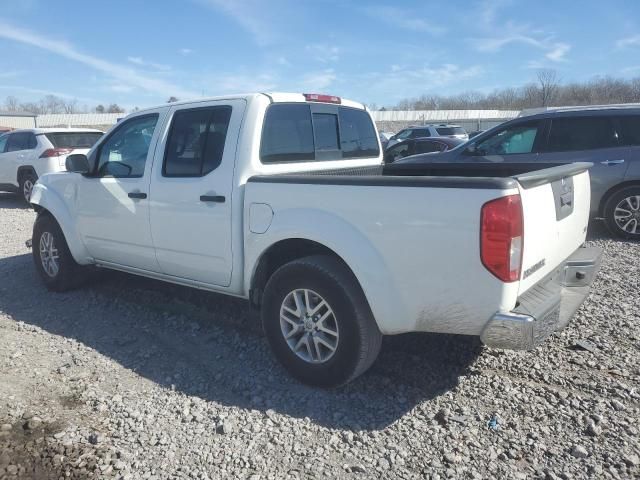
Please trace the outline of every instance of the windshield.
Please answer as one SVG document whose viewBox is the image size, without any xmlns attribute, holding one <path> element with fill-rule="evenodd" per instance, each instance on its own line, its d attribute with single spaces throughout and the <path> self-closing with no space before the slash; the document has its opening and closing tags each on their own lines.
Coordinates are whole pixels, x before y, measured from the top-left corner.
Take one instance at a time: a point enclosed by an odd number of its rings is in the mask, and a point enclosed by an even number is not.
<svg viewBox="0 0 640 480">
<path fill-rule="evenodd" d="M 437 127 L 436 130 L 439 135 L 466 135 L 467 132 L 461 127 Z"/>
<path fill-rule="evenodd" d="M 90 149 L 98 140 L 104 134 L 100 132 L 56 132 L 54 133 L 46 133 L 45 135 L 55 148 L 67 148 Z"/>
</svg>

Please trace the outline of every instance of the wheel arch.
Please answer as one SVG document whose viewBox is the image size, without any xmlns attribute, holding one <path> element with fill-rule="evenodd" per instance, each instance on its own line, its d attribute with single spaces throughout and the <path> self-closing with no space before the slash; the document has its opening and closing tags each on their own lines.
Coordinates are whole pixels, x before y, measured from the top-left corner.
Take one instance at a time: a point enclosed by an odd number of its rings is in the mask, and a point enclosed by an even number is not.
<svg viewBox="0 0 640 480">
<path fill-rule="evenodd" d="M 310 255 L 321 253 L 329 255 L 343 263 L 354 276 L 372 312 L 380 331 L 385 334 L 399 333 L 412 330 L 415 326 L 415 319 L 411 318 L 390 265 L 387 264 L 387 258 L 379 251 L 375 242 L 355 225 L 343 218 L 319 209 L 294 208 L 277 212 L 268 231 L 263 234 L 250 234 L 245 240 L 244 289 L 254 306 L 260 305 L 264 285 L 271 275 L 283 262 Z"/>
<path fill-rule="evenodd" d="M 43 215 L 48 214 L 58 223 L 67 243 L 70 252 L 75 261 L 79 264 L 84 265 L 91 263 L 91 258 L 76 228 L 72 217 L 66 204 L 54 190 L 47 188 L 43 183 L 37 183 L 34 187 L 30 201 L 30 204 L 39 215 Z"/>
<path fill-rule="evenodd" d="M 38 176 L 37 173 L 35 169 L 32 165 L 23 165 L 18 168 L 16 177 L 16 181 L 17 181 L 19 185 L 22 178 L 25 174 L 33 173 L 32 174 L 36 177 L 37 180 Z"/>
</svg>

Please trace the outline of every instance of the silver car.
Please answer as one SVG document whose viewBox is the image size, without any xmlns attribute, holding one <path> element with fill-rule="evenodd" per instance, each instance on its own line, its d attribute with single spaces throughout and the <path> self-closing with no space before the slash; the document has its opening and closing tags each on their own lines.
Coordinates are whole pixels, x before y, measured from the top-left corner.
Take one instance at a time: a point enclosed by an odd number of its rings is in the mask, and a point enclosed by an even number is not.
<svg viewBox="0 0 640 480">
<path fill-rule="evenodd" d="M 547 163 L 556 164 L 587 161 L 594 164 L 590 171 L 591 179 L 591 212 L 593 217 L 604 219 L 610 231 L 620 237 L 640 240 L 640 108 L 623 107 L 561 108 L 512 120 L 481 134 L 451 151 L 441 153 L 436 156 L 427 154 L 408 157 L 400 161 L 413 163 L 428 162 L 496 162 Z"/>
</svg>

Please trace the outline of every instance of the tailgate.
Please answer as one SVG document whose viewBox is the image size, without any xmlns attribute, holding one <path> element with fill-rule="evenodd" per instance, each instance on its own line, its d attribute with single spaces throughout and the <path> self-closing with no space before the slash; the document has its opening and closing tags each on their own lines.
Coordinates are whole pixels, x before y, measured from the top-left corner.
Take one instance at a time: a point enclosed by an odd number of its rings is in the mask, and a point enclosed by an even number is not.
<svg viewBox="0 0 640 480">
<path fill-rule="evenodd" d="M 590 199 L 590 183 L 588 169 L 592 164 L 584 162 L 564 165 L 520 175 L 513 177 L 518 181 L 522 204 L 524 221 L 524 244 L 521 279 L 519 292 L 520 296 L 545 276 L 553 271 L 584 243 L 589 219 Z"/>
</svg>

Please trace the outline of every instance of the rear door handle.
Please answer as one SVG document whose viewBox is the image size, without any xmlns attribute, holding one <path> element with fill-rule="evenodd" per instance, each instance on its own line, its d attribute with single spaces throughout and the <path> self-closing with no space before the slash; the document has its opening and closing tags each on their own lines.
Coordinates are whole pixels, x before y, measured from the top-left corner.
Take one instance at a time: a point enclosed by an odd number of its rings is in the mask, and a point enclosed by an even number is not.
<svg viewBox="0 0 640 480">
<path fill-rule="evenodd" d="M 606 165 L 613 165 L 622 164 L 626 161 L 623 159 L 619 159 L 617 160 L 608 160 L 600 162 L 601 164 Z"/>
<path fill-rule="evenodd" d="M 211 195 L 201 195 L 199 200 L 205 202 L 224 203 L 226 200 L 225 196 Z"/>
<path fill-rule="evenodd" d="M 130 192 L 129 194 L 128 192 L 128 197 L 134 199 L 145 199 L 147 198 L 147 194 L 142 192 Z"/>
</svg>

